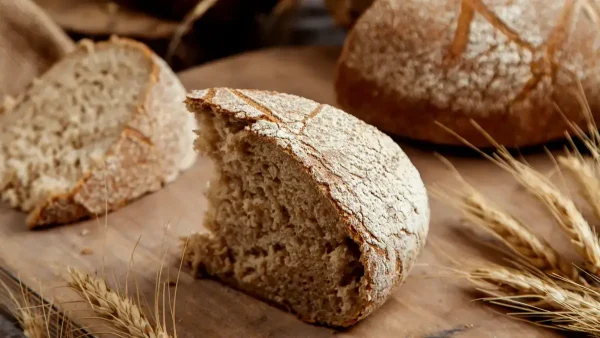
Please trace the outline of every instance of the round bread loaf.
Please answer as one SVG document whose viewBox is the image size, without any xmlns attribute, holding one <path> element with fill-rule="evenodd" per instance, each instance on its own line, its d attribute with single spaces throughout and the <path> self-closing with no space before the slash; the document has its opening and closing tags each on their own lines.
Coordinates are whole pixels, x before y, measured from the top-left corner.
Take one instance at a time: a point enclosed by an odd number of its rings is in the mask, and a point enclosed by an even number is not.
<svg viewBox="0 0 600 338">
<path fill-rule="evenodd" d="M 279 305 L 297 314 L 302 320 L 336 326 L 348 326 L 365 317 L 380 306 L 405 279 L 425 242 L 429 224 L 429 208 L 426 190 L 418 172 L 396 143 L 377 129 L 336 108 L 296 96 L 271 92 L 218 88 L 191 92 L 187 98 L 187 108 L 195 113 L 200 125 L 195 147 L 212 159 L 217 173 L 211 181 L 207 195 L 209 207 L 203 223 L 210 233 L 193 235 L 187 243 L 186 260 L 198 272 L 207 274 L 244 291 Z"/>
<path fill-rule="evenodd" d="M 471 125 L 473 119 L 499 142 L 510 147 L 533 145 L 563 137 L 568 125 L 565 118 L 581 126 L 586 124 L 586 115 L 576 96 L 580 83 L 594 116 L 600 116 L 600 71 L 598 64 L 599 29 L 598 24 L 599 12 L 592 2 L 561 0 L 449 0 L 381 0 L 372 5 L 352 28 L 339 61 L 335 85 L 339 103 L 345 110 L 390 133 L 414 139 L 443 144 L 461 144 L 459 140 L 434 124 L 436 120 L 478 146 L 489 146 L 488 140 Z"/>
</svg>

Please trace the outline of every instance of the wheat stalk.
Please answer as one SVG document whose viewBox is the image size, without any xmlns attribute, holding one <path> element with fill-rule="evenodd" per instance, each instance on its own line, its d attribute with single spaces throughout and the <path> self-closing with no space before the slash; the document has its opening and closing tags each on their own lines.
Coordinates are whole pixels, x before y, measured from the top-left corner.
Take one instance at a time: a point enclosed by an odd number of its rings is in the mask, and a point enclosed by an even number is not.
<svg viewBox="0 0 600 338">
<path fill-rule="evenodd" d="M 26 338 L 46 338 L 46 326 L 42 314 L 32 309 L 27 303 L 27 297 L 24 292 L 22 294 L 23 302 L 19 301 L 16 296 L 8 286 L 7 284 L 0 279 L 0 283 L 15 306 L 13 313 L 16 319 L 17 319 Z"/>
<path fill-rule="evenodd" d="M 92 276 L 86 273 L 73 268 L 68 268 L 69 276 L 68 285 L 90 304 L 95 312 L 131 337 L 138 338 L 170 338 L 167 332 L 160 327 L 153 327 L 140 309 L 131 299 L 122 296 L 111 290 L 104 280 Z"/>
<path fill-rule="evenodd" d="M 587 267 L 590 272 L 597 274 L 600 272 L 600 244 L 597 236 L 576 206 L 574 202 L 557 188 L 545 177 L 530 167 L 514 159 L 505 148 L 501 148 L 498 154 L 512 170 L 510 170 L 513 175 L 525 188 L 542 202 L 551 213 L 555 219 L 577 250 L 586 260 Z"/>
<path fill-rule="evenodd" d="M 473 120 L 472 124 L 498 149 L 492 156 L 484 153 L 465 139 L 442 125 L 441 126 L 454 135 L 460 140 L 509 173 L 530 193 L 543 203 L 572 243 L 578 252 L 586 261 L 586 267 L 591 273 L 596 274 L 600 273 L 600 243 L 596 234 L 571 199 L 563 194 L 559 189 L 542 174 L 536 171 L 528 165 L 517 160 L 511 155 L 507 148 L 499 144 Z M 595 143 L 595 139 L 589 142 Z"/>
<path fill-rule="evenodd" d="M 218 0 L 199 0 L 192 10 L 188 13 L 186 15 L 181 23 L 176 27 L 173 35 L 170 41 L 168 46 L 167 51 L 165 58 L 168 63 L 170 63 L 173 56 L 183 37 L 190 29 L 193 23 L 200 18 L 211 8 L 216 4 Z"/>
<path fill-rule="evenodd" d="M 575 266 L 561 257 L 546 241 L 535 234 L 524 224 L 519 220 L 495 206 L 480 193 L 475 191 L 465 193 L 458 197 L 444 196 L 440 192 L 433 190 L 432 193 L 452 205 L 462 213 L 465 219 L 485 230 L 493 235 L 520 257 L 524 259 L 534 267 L 546 273 L 560 275 L 575 281 L 582 281 L 579 272 Z"/>
<path fill-rule="evenodd" d="M 526 271 L 496 266 L 488 266 L 475 269 L 466 273 L 467 279 L 479 286 L 480 290 L 493 296 L 481 299 L 494 304 L 519 310 L 509 315 L 535 317 L 543 320 L 543 324 L 574 331 L 593 333 L 598 330 L 600 319 L 600 302 L 598 298 L 600 294 L 594 290 L 563 279 L 580 291 L 576 292 L 564 288 L 548 277 L 541 274 L 537 275 Z M 493 286 L 508 295 L 498 295 L 489 286 Z"/>
<path fill-rule="evenodd" d="M 572 154 L 568 154 L 567 156 L 560 156 L 557 161 L 572 174 L 579 186 L 583 196 L 587 202 L 592 208 L 597 218 L 600 219 L 600 181 L 598 178 L 597 171 L 594 161 L 586 160 L 583 157 Z"/>
<path fill-rule="evenodd" d="M 446 193 L 436 187 L 430 188 L 430 193 L 435 197 L 459 210 L 467 220 L 493 235 L 502 242 L 517 255 L 525 260 L 534 267 L 549 274 L 557 274 L 573 280 L 581 280 L 579 272 L 571 263 L 564 260 L 544 239 L 539 237 L 534 233 L 520 220 L 502 210 L 486 198 L 465 180 L 448 160 L 440 156 L 440 158 L 453 173 L 459 182 L 461 187 L 454 190 L 453 194 Z"/>
</svg>

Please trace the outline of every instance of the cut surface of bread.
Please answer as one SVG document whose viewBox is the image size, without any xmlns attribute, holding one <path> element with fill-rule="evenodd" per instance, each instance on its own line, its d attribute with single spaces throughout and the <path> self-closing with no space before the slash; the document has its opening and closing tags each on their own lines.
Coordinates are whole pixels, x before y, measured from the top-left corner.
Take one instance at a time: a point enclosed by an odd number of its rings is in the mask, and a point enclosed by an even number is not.
<svg viewBox="0 0 600 338">
<path fill-rule="evenodd" d="M 217 88 L 192 92 L 187 99 L 188 109 L 196 114 L 200 127 L 195 147 L 213 160 L 216 171 L 207 192 L 209 207 L 203 223 L 209 232 L 190 236 L 186 246 L 186 260 L 198 274 L 212 276 L 234 287 L 287 309 L 308 322 L 345 327 L 353 324 L 379 307 L 406 277 L 418 253 L 425 243 L 429 219 L 429 210 L 426 191 L 417 171 L 396 143 L 375 128 L 335 108 L 296 96 L 263 91 Z"/>
<path fill-rule="evenodd" d="M 498 142 L 509 147 L 531 146 L 562 138 L 571 129 L 567 120 L 587 130 L 589 116 L 578 97 L 585 94 L 594 118 L 600 118 L 600 71 L 598 67 L 598 47 L 600 36 L 597 21 L 600 7 L 592 1 L 548 0 L 381 0 L 373 3 L 358 20 L 349 34 L 339 60 L 335 85 L 339 104 L 347 111 L 389 133 L 428 142 L 453 145 L 463 145 L 462 141 L 438 126 L 437 122 L 451 129 L 475 145 L 482 147 L 491 146 L 491 142 L 471 124 L 473 120 Z"/>
<path fill-rule="evenodd" d="M 31 213 L 27 221 L 30 226 L 72 222 L 81 218 L 114 209 L 145 193 L 159 189 L 162 185 L 175 179 L 179 172 L 192 164 L 195 157 L 192 147 L 195 121 L 186 110 L 183 102 L 185 90 L 165 63 L 143 45 L 134 41 L 114 38 L 109 41 L 95 44 L 87 40 L 37 80 L 7 109 L 0 116 L 0 187 L 2 199 L 12 206 Z"/>
</svg>

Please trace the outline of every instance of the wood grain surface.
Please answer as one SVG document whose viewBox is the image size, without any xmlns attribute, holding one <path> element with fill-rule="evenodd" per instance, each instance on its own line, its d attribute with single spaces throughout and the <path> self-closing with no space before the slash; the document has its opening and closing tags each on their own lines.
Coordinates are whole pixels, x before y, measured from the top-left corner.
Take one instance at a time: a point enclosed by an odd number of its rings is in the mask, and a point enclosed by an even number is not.
<svg viewBox="0 0 600 338">
<path fill-rule="evenodd" d="M 449 268 L 463 267 L 480 257 L 492 257 L 495 253 L 489 246 L 478 244 L 477 239 L 490 240 L 461 222 L 458 213 L 436 201 L 431 200 L 432 217 L 428 244 L 407 281 L 382 308 L 352 328 L 339 332 L 328 328 L 309 325 L 278 309 L 209 280 L 195 281 L 185 269 L 181 276 L 177 300 L 177 324 L 179 337 L 372 337 L 555 337 L 557 333 L 507 318 L 499 308 L 493 308 L 472 300 L 481 295 L 474 292 L 466 281 L 451 276 Z M 157 270 L 163 259 L 170 279 L 174 280 L 178 264 L 178 237 L 200 229 L 206 201 L 202 193 L 211 172 L 210 163 L 200 158 L 196 165 L 163 190 L 144 197 L 105 218 L 39 231 L 26 231 L 24 214 L 0 205 L 0 259 L 30 287 L 40 290 L 44 296 L 64 303 L 75 298 L 64 286 L 63 276 L 67 265 L 84 268 L 117 281 L 123 287 L 132 252 L 135 246 L 133 269 L 142 297 L 152 304 Z M 212 63 L 182 73 L 181 78 L 188 90 L 217 86 L 268 89 L 301 95 L 323 103 L 336 104 L 331 83 L 339 49 L 308 47 L 266 50 L 238 56 Z M 477 157 L 446 155 L 470 182 L 503 206 L 521 217 L 561 250 L 567 250 L 566 240 L 541 209 L 508 175 L 492 164 Z M 400 142 L 403 148 L 420 171 L 426 184 L 453 185 L 455 180 L 429 149 Z M 79 310 L 83 304 L 69 302 L 60 306 L 71 316 L 88 327 L 93 325 Z M 547 156 L 541 153 L 525 156 L 531 164 L 543 171 L 549 171 L 552 165 Z"/>
</svg>

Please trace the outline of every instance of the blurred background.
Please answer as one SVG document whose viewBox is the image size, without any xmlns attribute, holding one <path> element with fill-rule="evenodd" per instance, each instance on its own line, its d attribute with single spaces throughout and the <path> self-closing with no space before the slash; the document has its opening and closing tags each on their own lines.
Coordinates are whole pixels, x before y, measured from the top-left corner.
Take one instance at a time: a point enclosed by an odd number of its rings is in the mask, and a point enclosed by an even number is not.
<svg viewBox="0 0 600 338">
<path fill-rule="evenodd" d="M 76 41 L 82 38 L 102 40 L 113 34 L 133 38 L 144 42 L 169 62 L 172 68 L 176 71 L 234 54 L 271 46 L 308 45 L 342 45 L 346 30 L 343 21 L 335 20 L 328 6 L 335 2 L 347 7 L 346 1 L 304 0 L 151 0 L 36 0 L 34 1 Z"/>
</svg>

